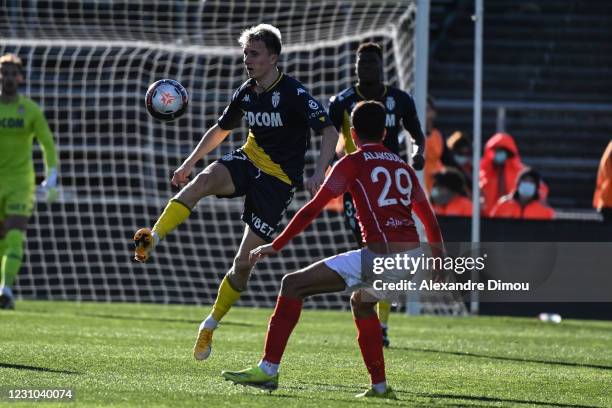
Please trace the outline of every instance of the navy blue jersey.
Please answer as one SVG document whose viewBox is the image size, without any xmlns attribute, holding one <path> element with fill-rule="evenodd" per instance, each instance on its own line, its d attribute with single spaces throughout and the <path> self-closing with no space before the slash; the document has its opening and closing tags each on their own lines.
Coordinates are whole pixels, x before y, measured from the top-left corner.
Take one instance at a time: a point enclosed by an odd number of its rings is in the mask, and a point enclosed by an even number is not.
<svg viewBox="0 0 612 408">
<path fill-rule="evenodd" d="M 314 99 L 300 82 L 289 76 L 281 73 L 278 79 L 261 94 L 255 92 L 255 80 L 250 79 L 235 91 L 230 102 L 219 119 L 218 124 L 222 129 L 230 130 L 240 126 L 242 117 L 245 116 L 249 129 L 247 141 L 241 149 L 253 163 L 263 171 L 291 185 L 302 185 L 304 157 L 310 141 L 310 127 L 317 132 L 332 124 L 322 105 Z"/>
<path fill-rule="evenodd" d="M 411 96 L 407 93 L 397 88 L 390 86 L 385 86 L 385 90 L 382 96 L 376 100 L 382 103 L 386 108 L 386 124 L 387 134 L 383 144 L 394 153 L 399 154 L 400 150 L 398 136 L 401 130 L 401 124 L 411 135 L 416 140 L 425 140 L 419 137 L 423 137 L 422 129 L 417 114 L 414 102 Z M 350 135 L 350 117 L 352 110 L 357 103 L 361 101 L 367 100 L 359 91 L 358 87 L 354 85 L 342 91 L 338 94 L 330 99 L 329 111 L 329 115 L 333 123 L 337 130 L 342 132 L 345 144 L 345 149 L 346 153 L 351 153 L 355 151 L 356 147 Z"/>
</svg>

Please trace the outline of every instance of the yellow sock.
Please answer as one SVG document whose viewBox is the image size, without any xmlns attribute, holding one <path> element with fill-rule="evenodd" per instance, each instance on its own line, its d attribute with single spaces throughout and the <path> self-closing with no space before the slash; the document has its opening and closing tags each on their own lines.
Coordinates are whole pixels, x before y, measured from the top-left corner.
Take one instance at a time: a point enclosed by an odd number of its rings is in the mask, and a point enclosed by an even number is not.
<svg viewBox="0 0 612 408">
<path fill-rule="evenodd" d="M 166 235 L 187 219 L 191 213 L 191 209 L 181 202 L 175 199 L 171 199 L 154 226 L 152 231 L 158 235 L 159 239 L 163 239 Z"/>
<path fill-rule="evenodd" d="M 221 283 L 216 300 L 213 306 L 213 309 L 211 313 L 212 316 L 217 322 L 221 320 L 230 309 L 236 301 L 240 298 L 241 292 L 234 289 L 231 285 L 226 275 Z"/>
<path fill-rule="evenodd" d="M 388 323 L 390 313 L 391 305 L 390 303 L 383 301 L 379 301 L 377 305 L 378 311 L 377 309 L 379 320 L 380 322 L 386 326 Z"/>
</svg>

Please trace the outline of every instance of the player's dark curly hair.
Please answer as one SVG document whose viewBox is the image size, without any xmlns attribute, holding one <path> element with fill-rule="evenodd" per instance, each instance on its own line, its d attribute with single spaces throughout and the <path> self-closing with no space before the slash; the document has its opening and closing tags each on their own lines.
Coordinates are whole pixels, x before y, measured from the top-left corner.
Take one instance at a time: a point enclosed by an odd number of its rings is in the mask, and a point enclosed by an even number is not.
<svg viewBox="0 0 612 408">
<path fill-rule="evenodd" d="M 282 46 L 281 39 L 281 33 L 277 28 L 269 24 L 259 24 L 259 25 L 251 27 L 243 31 L 238 40 L 239 44 L 243 47 L 250 41 L 255 40 L 259 40 L 263 41 L 268 51 L 275 54 L 280 55 Z"/>
<path fill-rule="evenodd" d="M 351 115 L 352 126 L 354 127 L 357 134 L 362 141 L 378 142 L 381 141 L 384 135 L 385 127 L 386 111 L 384 106 L 379 101 L 361 101 L 354 108 Z"/>
<path fill-rule="evenodd" d="M 376 53 L 374 54 L 378 55 L 381 60 L 383 59 L 383 55 L 382 48 L 379 44 L 372 42 L 368 42 L 360 44 L 357 50 L 357 54 L 359 54 L 369 52 Z"/>
</svg>

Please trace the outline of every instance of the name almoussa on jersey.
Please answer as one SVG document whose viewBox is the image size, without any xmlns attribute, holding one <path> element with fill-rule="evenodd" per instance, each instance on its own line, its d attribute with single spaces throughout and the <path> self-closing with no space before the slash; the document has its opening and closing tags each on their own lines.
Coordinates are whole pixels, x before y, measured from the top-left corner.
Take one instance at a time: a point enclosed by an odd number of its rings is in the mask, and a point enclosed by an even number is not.
<svg viewBox="0 0 612 408">
<path fill-rule="evenodd" d="M 310 141 L 310 127 L 317 132 L 332 124 L 327 114 L 320 103 L 310 95 L 300 82 L 282 72 L 276 81 L 264 91 L 259 94 L 254 91 L 255 81 L 251 78 L 235 91 L 230 102 L 219 119 L 218 124 L 222 129 L 230 130 L 240 126 L 242 117 L 246 119 L 249 129 L 248 138 L 242 150 L 253 163 L 263 171 L 291 185 L 301 185 L 303 176 L 304 157 Z"/>
</svg>

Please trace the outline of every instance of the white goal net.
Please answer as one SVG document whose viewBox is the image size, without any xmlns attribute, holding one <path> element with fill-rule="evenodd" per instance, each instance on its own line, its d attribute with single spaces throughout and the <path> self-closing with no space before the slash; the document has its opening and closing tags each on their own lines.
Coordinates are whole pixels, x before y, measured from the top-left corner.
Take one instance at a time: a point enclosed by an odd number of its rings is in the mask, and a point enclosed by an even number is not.
<svg viewBox="0 0 612 408">
<path fill-rule="evenodd" d="M 355 50 L 362 40 L 375 40 L 384 47 L 386 81 L 410 92 L 413 84 L 413 37 L 416 9 L 413 1 L 286 0 L 282 1 L 228 0 L 204 1 L 15 1 L 7 0 L 0 21 L 0 53 L 15 52 L 26 64 L 26 81 L 22 92 L 41 104 L 52 128 L 59 152 L 60 200 L 50 206 L 39 200 L 29 226 L 25 260 L 15 290 L 23 298 L 211 304 L 214 300 L 220 279 L 230 267 L 244 228 L 240 219 L 242 200 L 202 199 L 188 221 L 161 243 L 147 265 L 133 263 L 131 236 L 138 227 L 151 226 L 175 191 L 170 190 L 170 175 L 194 147 L 207 127 L 213 125 L 234 91 L 245 79 L 241 52 L 236 39 L 244 28 L 263 22 L 278 26 L 283 35 L 282 70 L 299 79 L 322 103 L 354 81 Z M 340 213 L 326 212 L 279 256 L 256 265 L 249 287 L 240 300 L 240 305 L 273 306 L 282 275 L 329 255 L 355 247 Z M 164 77 L 179 80 L 191 94 L 188 112 L 176 122 L 160 124 L 147 115 L 143 97 L 149 84 Z M 244 125 L 207 157 L 198 170 L 243 143 L 247 134 Z M 309 307 L 347 308 L 346 296 L 331 295 L 314 298 Z M 319 137 L 313 137 L 305 172 L 311 173 L 319 145 Z M 290 217 L 310 197 L 302 191 L 295 198 L 286 217 Z M 36 162 L 39 176 L 43 165 L 37 151 Z"/>
</svg>

